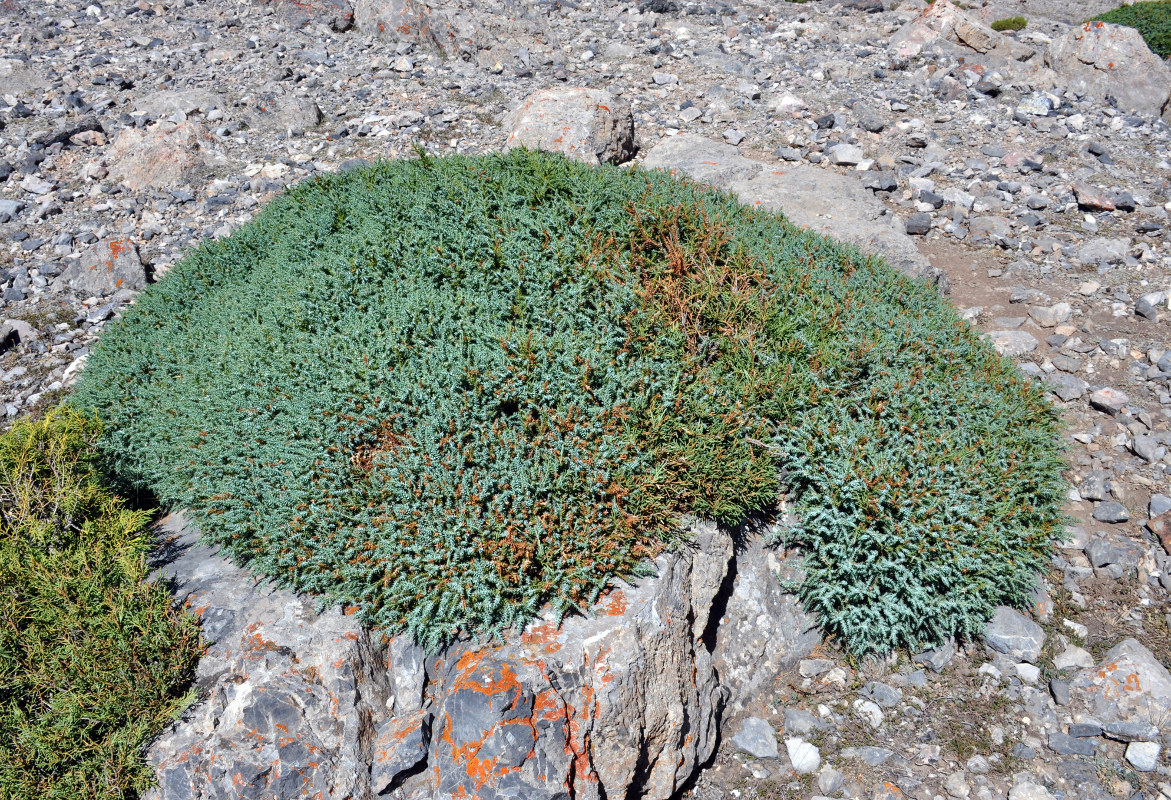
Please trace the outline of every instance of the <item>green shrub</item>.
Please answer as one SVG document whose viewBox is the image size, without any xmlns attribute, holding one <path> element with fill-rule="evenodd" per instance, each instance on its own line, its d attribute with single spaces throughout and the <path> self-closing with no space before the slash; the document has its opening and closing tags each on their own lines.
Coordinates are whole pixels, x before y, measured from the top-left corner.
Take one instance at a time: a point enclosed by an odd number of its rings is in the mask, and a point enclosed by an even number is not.
<svg viewBox="0 0 1171 800">
<path fill-rule="evenodd" d="M 676 539 L 681 514 L 693 513 L 733 524 L 776 508 L 779 472 L 805 523 L 797 535 L 808 553 L 804 601 L 855 652 L 879 651 L 976 630 L 997 603 L 1023 601 L 1059 524 L 1060 462 L 1055 453 L 1056 417 L 1037 391 L 969 328 L 936 293 L 856 250 L 794 228 L 779 216 L 743 207 L 729 196 L 658 173 L 581 166 L 551 155 L 514 151 L 505 155 L 401 161 L 319 178 L 276 198 L 253 223 L 189 255 L 105 333 L 85 372 L 75 401 L 109 423 L 101 444 L 111 466 L 127 480 L 192 513 L 207 538 L 280 584 L 358 606 L 365 620 L 432 645 L 463 633 L 492 633 L 527 621 L 547 603 L 560 611 L 588 604 L 609 583 Z"/>
<path fill-rule="evenodd" d="M 100 483 L 86 457 L 97 426 L 71 411 L 57 411 L 36 422 L 19 422 L 0 438 L 0 797 L 22 800 L 131 797 L 152 783 L 152 773 L 143 760 L 143 744 L 185 705 L 184 687 L 189 683 L 200 648 L 196 622 L 175 610 L 165 588 L 145 582 L 146 513 L 129 510 Z"/>
<path fill-rule="evenodd" d="M 1137 2 L 1128 6 L 1123 6 L 1095 17 L 1092 21 L 1098 21 L 1122 25 L 1134 28 L 1140 33 L 1150 50 L 1163 58 L 1171 58 L 1171 0 L 1159 0 L 1155 2 Z"/>
<path fill-rule="evenodd" d="M 1014 17 L 1001 19 L 994 21 L 991 25 L 992 30 L 999 32 L 1010 31 L 1017 31 L 1022 30 L 1027 27 L 1027 20 L 1023 17 Z"/>
</svg>

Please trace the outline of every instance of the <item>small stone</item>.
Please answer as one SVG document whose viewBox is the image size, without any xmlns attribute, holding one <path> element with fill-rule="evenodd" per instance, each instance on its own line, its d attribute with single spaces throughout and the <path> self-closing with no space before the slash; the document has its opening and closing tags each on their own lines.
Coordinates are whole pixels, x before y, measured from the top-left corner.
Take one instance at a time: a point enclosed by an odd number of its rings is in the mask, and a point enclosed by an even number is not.
<svg viewBox="0 0 1171 800">
<path fill-rule="evenodd" d="M 853 703 L 853 708 L 857 714 L 875 729 L 880 728 L 885 720 L 885 715 L 881 708 L 875 703 L 871 701 L 859 699 Z"/>
<path fill-rule="evenodd" d="M 1039 344 L 1036 338 L 1027 332 L 1016 330 L 1003 330 L 999 331 L 993 331 L 988 334 L 995 349 L 1001 354 L 1009 357 L 1022 355 L 1034 351 Z"/>
<path fill-rule="evenodd" d="M 881 706 L 885 708 L 891 708 L 898 704 L 903 698 L 903 694 L 901 690 L 876 681 L 873 681 L 866 684 L 862 692 L 863 696 L 873 700 Z"/>
<path fill-rule="evenodd" d="M 732 129 L 724 132 L 724 137 L 725 141 L 734 146 L 738 145 L 745 139 L 745 132 L 737 129 Z"/>
<path fill-rule="evenodd" d="M 784 713 L 784 723 L 786 732 L 799 735 L 808 735 L 825 726 L 813 715 L 804 709 L 792 708 L 785 708 Z"/>
<path fill-rule="evenodd" d="M 732 739 L 733 743 L 742 751 L 757 758 L 776 758 L 780 755 L 775 731 L 767 721 L 758 717 L 749 717 L 742 723 L 740 731 Z"/>
<path fill-rule="evenodd" d="M 1131 447 L 1132 451 L 1141 458 L 1150 463 L 1161 461 L 1168 451 L 1166 449 L 1157 438 L 1150 436 L 1140 435 L 1134 437 Z"/>
<path fill-rule="evenodd" d="M 801 659 L 798 666 L 801 677 L 812 678 L 821 675 L 833 668 L 834 662 L 828 659 Z"/>
<path fill-rule="evenodd" d="M 842 166 L 852 166 L 857 164 L 864 159 L 864 151 L 860 146 L 848 144 L 839 144 L 829 149 L 828 154 L 831 163 Z"/>
<path fill-rule="evenodd" d="M 1049 735 L 1048 747 L 1055 752 L 1062 755 L 1077 755 L 1090 756 L 1094 754 L 1097 748 L 1097 742 L 1093 739 L 1080 739 L 1061 732 L 1055 732 Z"/>
<path fill-rule="evenodd" d="M 1129 398 L 1125 393 L 1110 387 L 1104 387 L 1093 392 L 1090 398 L 1090 404 L 1094 407 L 1107 413 L 1116 414 L 1124 408 L 1129 402 Z"/>
<path fill-rule="evenodd" d="M 932 215 L 927 212 L 919 212 L 914 214 L 906 221 L 905 226 L 908 235 L 925 235 L 930 231 L 932 222 Z"/>
<path fill-rule="evenodd" d="M 1116 207 L 1106 193 L 1094 187 L 1084 184 L 1076 184 L 1073 189 L 1079 208 L 1087 210 L 1113 211 Z"/>
<path fill-rule="evenodd" d="M 1009 790 L 1008 796 L 1008 800 L 1055 800 L 1052 794 L 1042 786 L 1032 782 L 1018 783 Z"/>
<path fill-rule="evenodd" d="M 821 760 L 819 749 L 815 746 L 800 738 L 787 738 L 785 742 L 789 758 L 794 771 L 798 774 L 803 775 L 813 774 L 820 768 Z"/>
<path fill-rule="evenodd" d="M 655 84 L 660 86 L 676 84 L 679 81 L 677 75 L 671 73 L 661 72 L 654 72 L 652 75 L 652 79 Z"/>
<path fill-rule="evenodd" d="M 1101 725 L 1093 722 L 1084 722 L 1082 723 L 1074 723 L 1069 726 L 1068 733 L 1071 737 L 1078 738 L 1095 738 L 1101 735 L 1103 730 Z"/>
<path fill-rule="evenodd" d="M 1126 742 L 1134 742 L 1156 740 L 1159 736 L 1159 728 L 1151 723 L 1143 721 L 1117 721 L 1106 724 L 1104 731 L 1105 735 L 1116 740 Z"/>
<path fill-rule="evenodd" d="M 1115 501 L 1103 501 L 1096 506 L 1093 513 L 1093 518 L 1101 522 L 1112 523 L 1120 523 L 1128 521 L 1130 518 L 1129 511 L 1122 504 Z"/>
<path fill-rule="evenodd" d="M 1023 683 L 1030 685 L 1036 685 L 1040 679 L 1040 668 L 1034 665 L 1026 663 L 1020 663 L 1016 665 L 1016 671 L 1018 676 Z"/>
<path fill-rule="evenodd" d="M 1067 706 L 1070 702 L 1070 685 L 1069 681 L 1061 679 L 1052 679 L 1049 684 L 1050 692 L 1056 704 L 1060 706 Z"/>
<path fill-rule="evenodd" d="M 819 790 L 825 795 L 834 795 L 839 791 L 845 782 L 845 775 L 836 769 L 828 766 L 820 772 L 817 782 Z"/>
<path fill-rule="evenodd" d="M 879 766 L 886 762 L 894 754 L 892 750 L 885 748 L 874 746 L 863 746 L 859 747 L 849 747 L 841 751 L 841 755 L 846 758 L 859 759 L 870 766 L 875 767 Z"/>
<path fill-rule="evenodd" d="M 1162 515 L 1171 510 L 1171 497 L 1157 493 L 1152 495 L 1149 503 L 1148 510 L 1150 517 L 1154 518 Z"/>
<path fill-rule="evenodd" d="M 1137 770 L 1141 772 L 1151 772 L 1156 769 L 1161 746 L 1155 742 L 1133 742 L 1128 745 L 1125 754 L 1126 760 Z"/>
<path fill-rule="evenodd" d="M 944 783 L 945 790 L 949 796 L 958 800 L 963 800 L 969 796 L 971 792 L 971 786 L 967 783 L 965 773 L 961 771 L 948 776 Z"/>
<path fill-rule="evenodd" d="M 1052 328 L 1064 323 L 1072 317 L 1072 307 L 1067 303 L 1062 302 L 1049 307 L 1033 307 L 1029 308 L 1029 314 L 1041 328 Z"/>
<path fill-rule="evenodd" d="M 1061 653 L 1054 657 L 1054 666 L 1056 669 L 1079 668 L 1084 668 L 1093 666 L 1093 658 L 1091 654 L 1083 648 L 1074 645 L 1070 645 Z"/>
<path fill-rule="evenodd" d="M 995 651 L 1017 659 L 1034 663 L 1039 659 L 1046 635 L 1038 624 L 1008 606 L 999 606 L 984 631 L 985 643 Z"/>
<path fill-rule="evenodd" d="M 913 663 L 920 664 L 926 666 L 936 673 L 940 673 L 952 659 L 955 653 L 954 639 L 948 639 L 936 648 L 914 655 L 912 659 Z"/>
</svg>

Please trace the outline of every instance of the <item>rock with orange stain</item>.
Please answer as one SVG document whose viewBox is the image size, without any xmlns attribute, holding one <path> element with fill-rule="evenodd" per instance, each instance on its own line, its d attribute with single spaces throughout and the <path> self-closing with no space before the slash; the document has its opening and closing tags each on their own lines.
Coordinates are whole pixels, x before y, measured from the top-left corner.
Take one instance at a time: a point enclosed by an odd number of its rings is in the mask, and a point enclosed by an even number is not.
<svg viewBox="0 0 1171 800">
<path fill-rule="evenodd" d="M 497 62 L 507 65 L 515 64 L 517 50 L 523 48 L 533 54 L 557 52 L 561 47 L 549 26 L 526 0 L 353 0 L 356 26 L 364 33 L 396 41 L 407 41 L 441 50 L 446 55 L 477 62 L 490 68 Z"/>
<path fill-rule="evenodd" d="M 67 287 L 83 297 L 109 295 L 123 289 L 132 290 L 142 289 L 146 283 L 146 274 L 137 249 L 133 243 L 120 239 L 103 239 L 85 251 L 80 259 L 72 262 L 57 279 L 56 285 L 62 288 Z"/>
<path fill-rule="evenodd" d="M 1136 112 L 1155 117 L 1171 118 L 1171 68 L 1158 56 L 1151 52 L 1139 32 L 1133 28 L 1100 22 L 1088 22 L 1074 27 L 1051 43 L 1046 58 L 1048 65 L 1059 75 L 1059 84 L 1078 94 L 1099 98 L 1111 97 L 1119 110 Z"/>
<path fill-rule="evenodd" d="M 535 91 L 505 118 L 502 126 L 507 132 L 505 147 L 523 146 L 563 154 L 571 158 L 591 164 L 604 163 L 620 164 L 630 160 L 635 155 L 634 124 L 630 104 L 610 94 L 607 90 L 575 87 L 556 87 Z"/>
<path fill-rule="evenodd" d="M 374 741 L 373 760 L 371 764 L 371 787 L 376 796 L 392 791 L 396 781 L 416 767 L 426 759 L 431 735 L 432 713 L 421 710 L 413 713 L 388 719 L 379 727 Z"/>
<path fill-rule="evenodd" d="M 1143 723 L 1157 726 L 1164 734 L 1171 733 L 1171 674 L 1146 647 L 1134 639 L 1126 639 L 1107 652 L 1098 665 L 1082 670 L 1070 684 L 1070 699 L 1072 708 L 1086 710 L 1102 723 Z"/>
<path fill-rule="evenodd" d="M 911 58 L 941 42 L 947 42 L 967 49 L 968 53 L 993 54 L 1014 61 L 1028 61 L 1037 53 L 1034 49 L 1009 37 L 1003 36 L 992 30 L 987 15 L 964 9 L 949 0 L 939 0 L 923 10 L 919 17 L 899 30 L 891 37 L 888 48 L 898 58 Z"/>
</svg>

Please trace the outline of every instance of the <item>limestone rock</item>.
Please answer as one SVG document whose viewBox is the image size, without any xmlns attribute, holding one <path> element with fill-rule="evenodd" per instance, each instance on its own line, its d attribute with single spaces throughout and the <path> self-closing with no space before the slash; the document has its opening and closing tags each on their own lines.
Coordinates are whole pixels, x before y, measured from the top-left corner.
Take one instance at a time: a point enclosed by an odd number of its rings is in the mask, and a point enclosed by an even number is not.
<svg viewBox="0 0 1171 800">
<path fill-rule="evenodd" d="M 623 163 L 633 157 L 635 151 L 633 119 L 629 103 L 614 97 L 607 90 L 569 87 L 537 90 L 505 118 L 503 126 L 508 133 L 506 147 L 522 146 L 559 153 L 587 163 Z"/>
<path fill-rule="evenodd" d="M 267 129 L 281 132 L 289 130 L 304 131 L 317 126 L 324 118 L 322 111 L 316 102 L 310 98 L 275 92 L 262 92 L 255 96 L 245 114 L 250 127 Z"/>
<path fill-rule="evenodd" d="M 137 249 L 133 243 L 119 239 L 105 239 L 97 243 L 84 252 L 80 260 L 73 261 L 57 279 L 57 286 L 61 288 L 67 287 L 84 297 L 112 294 L 122 289 L 137 290 L 146 286 L 146 274 Z"/>
<path fill-rule="evenodd" d="M 878 253 L 890 264 L 904 273 L 934 282 L 941 279 L 942 273 L 930 265 L 882 202 L 863 186 L 855 174 L 844 175 L 806 165 L 794 165 L 778 168 L 740 156 L 734 147 L 690 133 L 665 139 L 648 153 L 643 165 L 686 174 L 694 179 L 736 193 L 742 203 L 781 212 L 795 225 L 848 242 L 867 252 Z"/>
<path fill-rule="evenodd" d="M 1071 702 L 1086 710 L 1096 719 L 1104 723 L 1124 722 L 1153 724 L 1166 734 L 1170 729 L 1167 722 L 1171 719 L 1171 674 L 1146 647 L 1134 639 L 1126 639 L 1107 652 L 1097 666 L 1081 671 L 1070 684 Z"/>
<path fill-rule="evenodd" d="M 203 125 L 187 121 L 175 126 L 163 125 L 149 132 L 127 127 L 119 133 L 111 147 L 109 175 L 137 192 L 147 188 L 176 186 L 190 181 L 193 173 L 202 172 L 208 166 L 203 152 L 211 140 Z"/>
<path fill-rule="evenodd" d="M 286 24 L 294 28 L 298 28 L 313 24 L 323 25 L 337 32 L 342 32 L 352 28 L 354 21 L 354 11 L 349 0 L 272 0 L 277 9 L 278 14 Z"/>
<path fill-rule="evenodd" d="M 387 640 L 338 610 L 315 613 L 311 601 L 261 584 L 196 541 L 197 533 L 176 516 L 165 524 L 160 575 L 169 579 L 201 621 L 205 637 L 213 643 L 196 674 L 202 700 L 153 744 L 148 754 L 161 784 L 146 795 L 149 800 L 254 796 L 360 797 L 396 793 L 417 798 L 462 795 L 539 798 L 591 798 L 622 795 L 634 784 L 651 800 L 669 799 L 715 749 L 718 723 L 728 697 L 711 653 L 722 618 L 709 619 L 715 597 L 727 595 L 727 617 L 740 620 L 764 607 L 738 608 L 732 576 L 769 574 L 769 563 L 745 566 L 746 550 L 736 553 L 730 533 L 711 524 L 696 524 L 691 547 L 657 557 L 654 577 L 617 585 L 594 607 L 592 616 L 572 616 L 556 627 L 551 617 L 538 619 L 521 634 L 481 646 L 464 640 L 428 657 L 401 636 Z M 774 645 L 771 664 L 793 664 L 799 656 Z M 802 626 L 785 641 L 805 643 Z"/>
<path fill-rule="evenodd" d="M 187 90 L 167 90 L 154 92 L 144 96 L 135 101 L 134 108 L 136 113 L 145 115 L 152 120 L 165 120 L 177 113 L 188 115 L 196 111 L 205 113 L 215 108 L 224 108 L 226 100 L 213 92 L 201 89 L 189 89 Z"/>
<path fill-rule="evenodd" d="M 1161 58 L 1151 52 L 1139 33 L 1134 28 L 1094 21 L 1077 26 L 1051 43 L 1046 58 L 1047 63 L 1061 78 L 1066 87 L 1078 94 L 1099 98 L 1112 97 L 1120 110 L 1137 112 L 1157 117 L 1168 112 L 1168 102 L 1171 97 L 1171 70 Z"/>
<path fill-rule="evenodd" d="M 1020 661 L 1036 662 L 1039 658 L 1046 635 L 1040 626 L 1019 612 L 1005 606 L 1000 606 L 985 628 L 984 637 L 986 644 L 997 652 L 1008 655 Z"/>
<path fill-rule="evenodd" d="M 1008 37 L 1003 36 L 994 31 L 975 15 L 964 10 L 949 0 L 938 0 L 923 11 L 917 19 L 904 26 L 892 36 L 888 46 L 892 54 L 900 58 L 908 58 L 919 54 L 936 42 L 947 41 L 983 54 L 993 53 L 1015 61 L 1027 61 L 1036 54 L 1035 50 Z"/>
</svg>

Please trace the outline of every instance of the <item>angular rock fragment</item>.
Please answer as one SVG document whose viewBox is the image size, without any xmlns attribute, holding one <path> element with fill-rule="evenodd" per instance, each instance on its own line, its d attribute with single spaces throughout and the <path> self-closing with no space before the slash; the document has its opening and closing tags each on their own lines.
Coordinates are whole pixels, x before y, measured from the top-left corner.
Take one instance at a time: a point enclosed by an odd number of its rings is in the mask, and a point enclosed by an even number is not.
<svg viewBox="0 0 1171 800">
<path fill-rule="evenodd" d="M 503 127 L 507 132 L 506 147 L 522 146 L 554 152 L 588 163 L 624 163 L 635 155 L 634 125 L 629 103 L 613 96 L 607 90 L 580 88 L 552 88 L 539 90 L 531 95 L 504 120 Z"/>
</svg>

